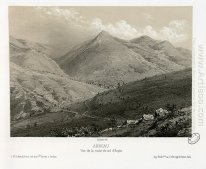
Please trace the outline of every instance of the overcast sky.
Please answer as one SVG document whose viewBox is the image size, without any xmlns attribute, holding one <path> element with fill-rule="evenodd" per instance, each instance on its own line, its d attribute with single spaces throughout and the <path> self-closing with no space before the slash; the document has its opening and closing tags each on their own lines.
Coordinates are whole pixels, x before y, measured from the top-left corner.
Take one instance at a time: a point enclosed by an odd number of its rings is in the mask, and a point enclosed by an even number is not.
<svg viewBox="0 0 206 169">
<path fill-rule="evenodd" d="M 63 53 L 69 50 L 73 46 L 94 36 L 102 30 L 106 31 L 113 35 L 123 39 L 130 39 L 138 37 L 142 35 L 148 35 L 154 39 L 163 40 L 168 40 L 175 46 L 191 49 L 192 37 L 192 7 L 9 7 L 9 22 L 10 34 L 17 38 L 20 38 L 33 41 L 45 43 L 55 47 Z"/>
</svg>

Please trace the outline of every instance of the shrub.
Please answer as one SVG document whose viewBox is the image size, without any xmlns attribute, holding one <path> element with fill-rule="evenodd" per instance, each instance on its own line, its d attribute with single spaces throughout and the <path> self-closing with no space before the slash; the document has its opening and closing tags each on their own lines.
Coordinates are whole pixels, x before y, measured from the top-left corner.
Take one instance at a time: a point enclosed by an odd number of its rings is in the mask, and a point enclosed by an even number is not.
<svg viewBox="0 0 206 169">
<path fill-rule="evenodd" d="M 173 113 L 177 110 L 177 105 L 175 104 L 169 105 L 171 104 L 168 104 L 165 106 L 167 110 Z"/>
</svg>

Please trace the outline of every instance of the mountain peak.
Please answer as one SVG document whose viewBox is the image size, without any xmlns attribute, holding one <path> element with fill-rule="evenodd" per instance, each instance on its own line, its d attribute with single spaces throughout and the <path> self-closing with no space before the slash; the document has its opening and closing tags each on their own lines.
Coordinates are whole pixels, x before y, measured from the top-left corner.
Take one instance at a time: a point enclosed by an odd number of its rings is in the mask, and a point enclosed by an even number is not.
<svg viewBox="0 0 206 169">
<path fill-rule="evenodd" d="M 165 41 L 161 41 L 153 46 L 153 49 L 159 50 L 164 48 L 168 50 L 169 49 L 175 49 L 175 48 L 169 41 L 163 40 Z"/>
<path fill-rule="evenodd" d="M 151 37 L 146 35 L 143 35 L 138 38 L 140 39 L 145 39 L 152 40 L 152 38 Z"/>
<path fill-rule="evenodd" d="M 19 48 L 26 48 L 24 44 L 13 36 L 11 34 L 9 37 L 9 43 Z"/>
<path fill-rule="evenodd" d="M 111 38 L 113 36 L 107 32 L 103 30 L 97 35 L 98 40 L 99 39 L 106 38 Z"/>
<path fill-rule="evenodd" d="M 131 40 L 130 41 L 134 43 L 148 42 L 154 42 L 155 40 L 150 37 L 146 35 L 142 35 L 144 36 L 141 36 L 137 38 L 135 38 Z"/>
<path fill-rule="evenodd" d="M 165 40 L 163 41 L 162 41 L 158 44 L 161 44 L 165 46 L 172 46 L 173 48 L 173 46 L 169 41 Z"/>
<path fill-rule="evenodd" d="M 111 36 L 107 31 L 103 30 L 98 34 L 99 36 L 110 35 Z"/>
</svg>

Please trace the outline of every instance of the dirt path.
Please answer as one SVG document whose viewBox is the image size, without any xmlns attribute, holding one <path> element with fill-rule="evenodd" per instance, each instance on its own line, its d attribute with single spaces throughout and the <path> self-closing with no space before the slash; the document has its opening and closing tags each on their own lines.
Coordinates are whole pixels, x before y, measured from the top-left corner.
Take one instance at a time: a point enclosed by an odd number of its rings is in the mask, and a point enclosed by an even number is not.
<svg viewBox="0 0 206 169">
<path fill-rule="evenodd" d="M 83 116 L 91 118 L 95 119 L 94 118 L 105 120 L 112 120 L 110 118 L 106 118 L 97 116 L 93 116 L 86 114 L 89 112 L 90 108 L 86 102 L 84 102 L 84 103 L 88 110 L 83 113 Z"/>
<path fill-rule="evenodd" d="M 71 111 L 71 109 L 68 113 L 73 113 L 74 115 L 74 117 L 69 117 L 69 114 L 67 115 L 65 112 L 64 114 L 60 113 L 47 113 L 43 115 L 29 118 L 30 119 L 26 119 L 15 122 L 11 124 L 12 130 L 17 130 L 23 128 L 24 128 L 30 125 L 31 126 L 37 123 L 38 126 L 42 124 L 50 123 L 54 123 L 60 121 L 69 121 L 75 119 L 82 118 L 80 117 L 85 117 L 89 118 L 94 119 L 111 120 L 108 118 L 104 118 L 96 116 L 88 115 L 90 108 L 86 102 L 84 102 L 85 105 L 87 109 L 85 112 L 81 113 L 75 111 Z"/>
</svg>

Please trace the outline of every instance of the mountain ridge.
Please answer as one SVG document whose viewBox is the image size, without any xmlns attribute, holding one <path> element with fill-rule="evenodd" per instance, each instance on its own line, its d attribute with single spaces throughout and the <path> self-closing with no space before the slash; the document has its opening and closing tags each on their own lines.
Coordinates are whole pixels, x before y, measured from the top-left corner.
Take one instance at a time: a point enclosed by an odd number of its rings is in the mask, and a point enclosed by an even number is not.
<svg viewBox="0 0 206 169">
<path fill-rule="evenodd" d="M 13 37 L 12 36 L 10 44 L 10 86 L 11 120 L 18 120 L 24 118 L 30 118 L 31 116 L 35 116 L 39 114 L 55 112 L 61 111 L 66 109 L 68 105 L 79 100 L 89 98 L 100 92 L 105 90 L 100 88 L 96 86 L 88 84 L 81 82 L 75 81 L 66 74 L 63 71 L 56 62 L 43 52 L 43 53 L 31 45 L 34 43 L 29 42 L 30 46 L 29 48 Z M 28 43 L 25 40 L 24 43 Z"/>
<path fill-rule="evenodd" d="M 139 79 L 152 76 L 156 74 L 160 74 L 183 69 L 189 67 L 191 58 L 184 56 L 183 58 L 183 53 L 179 52 L 173 45 L 166 41 L 158 41 L 153 39 L 148 36 L 142 36 L 129 41 L 120 39 L 111 35 L 105 31 L 101 31 L 98 35 L 91 39 L 83 43 L 78 45 L 66 54 L 63 56 L 58 58 L 57 62 L 64 71 L 71 76 L 81 81 L 88 83 L 95 83 L 100 85 L 104 85 L 108 86 L 113 87 L 123 80 L 125 83 Z M 181 57 L 178 59 L 176 58 Z"/>
</svg>

